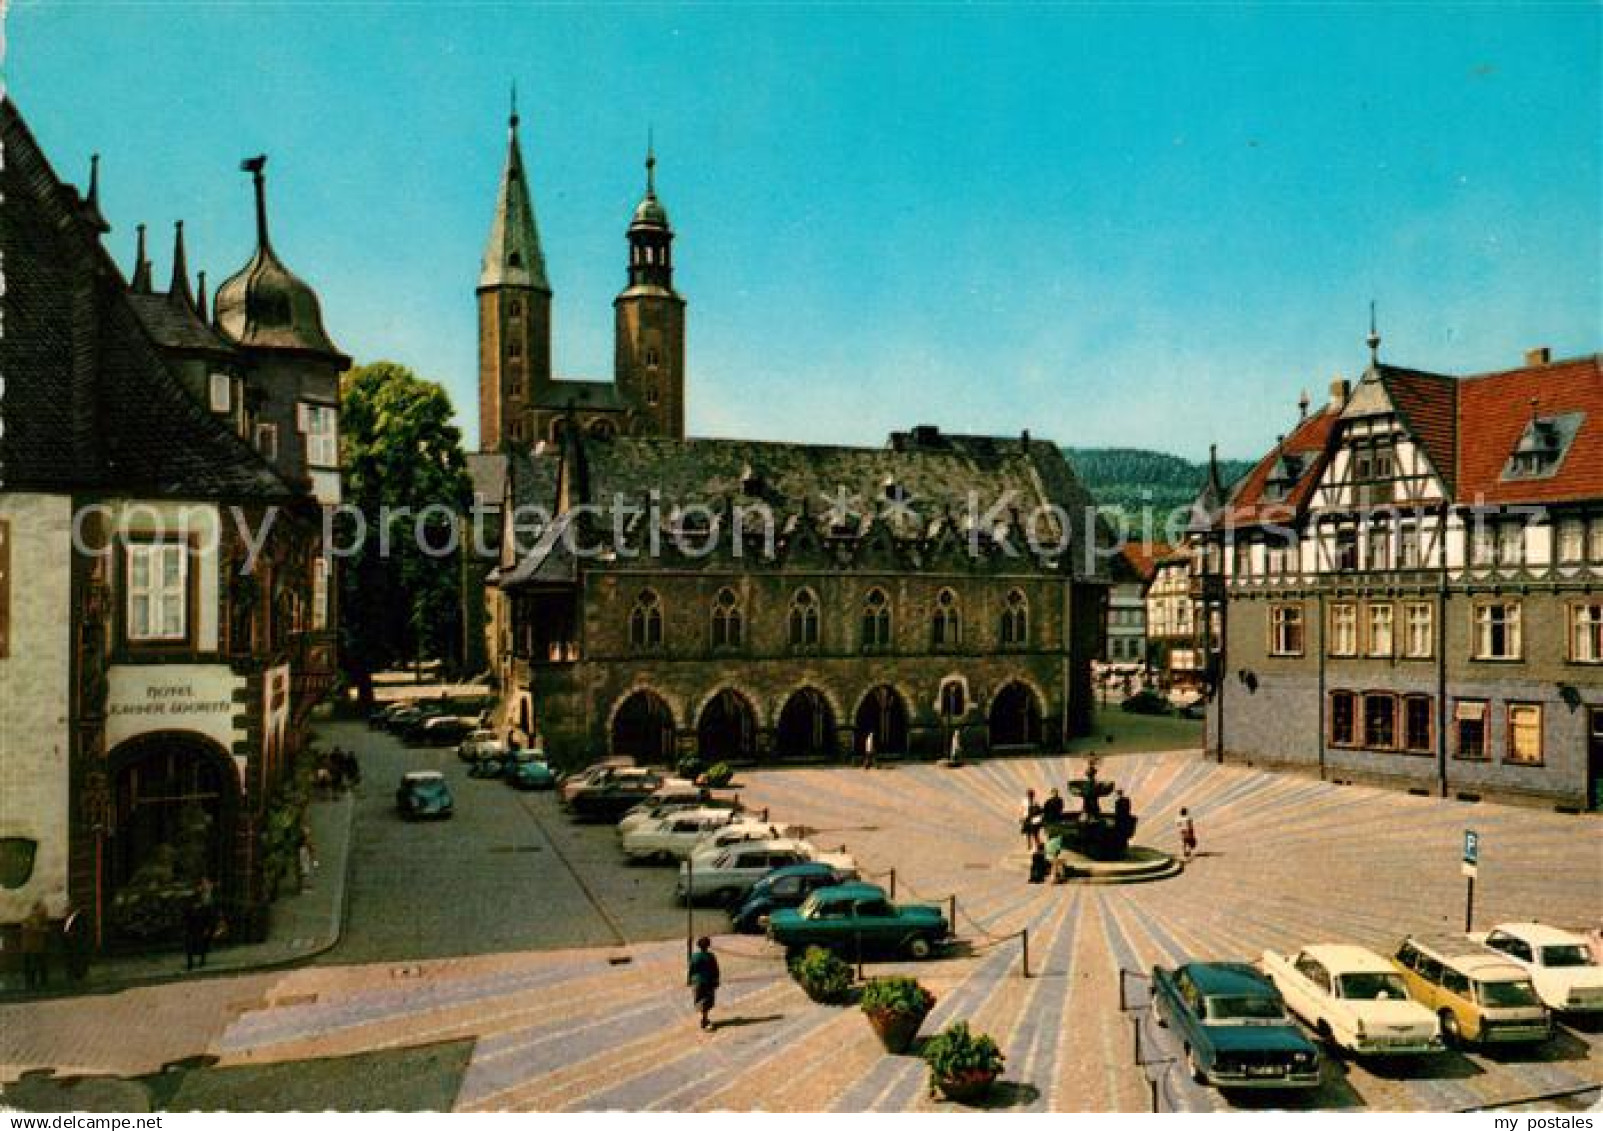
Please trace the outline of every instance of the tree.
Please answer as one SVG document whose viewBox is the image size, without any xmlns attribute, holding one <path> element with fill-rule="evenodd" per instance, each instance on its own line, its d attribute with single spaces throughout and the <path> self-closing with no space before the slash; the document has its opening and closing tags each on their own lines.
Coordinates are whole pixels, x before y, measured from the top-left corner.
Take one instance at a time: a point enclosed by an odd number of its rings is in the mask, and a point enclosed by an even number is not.
<svg viewBox="0 0 1603 1131">
<path fill-rule="evenodd" d="M 343 378 L 341 418 L 346 511 L 340 515 L 335 546 L 344 552 L 356 547 L 341 571 L 341 662 L 364 707 L 372 702 L 371 674 L 412 659 L 435 658 L 453 667 L 460 658 L 460 553 L 456 530 L 472 496 L 459 429 L 452 423 L 453 409 L 445 389 L 396 363 L 381 361 L 351 369 Z"/>
</svg>

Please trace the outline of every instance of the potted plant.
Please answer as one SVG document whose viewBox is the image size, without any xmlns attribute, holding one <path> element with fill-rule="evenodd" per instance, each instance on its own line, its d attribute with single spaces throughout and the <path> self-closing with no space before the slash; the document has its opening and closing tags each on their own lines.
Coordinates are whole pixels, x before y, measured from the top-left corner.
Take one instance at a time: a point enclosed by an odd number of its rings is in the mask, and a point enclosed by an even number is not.
<svg viewBox="0 0 1603 1131">
<path fill-rule="evenodd" d="M 916 1036 L 921 1024 L 936 1002 L 936 997 L 913 978 L 902 975 L 870 979 L 864 987 L 860 1005 L 888 1053 L 901 1053 L 906 1051 Z"/>
<path fill-rule="evenodd" d="M 728 786 L 734 777 L 734 769 L 726 762 L 720 761 L 712 765 L 704 772 L 705 785 L 710 788 L 720 789 Z"/>
<path fill-rule="evenodd" d="M 931 1094 L 938 1092 L 950 1100 L 965 1103 L 974 1101 L 986 1093 L 1003 1070 L 1004 1056 L 992 1038 L 985 1034 L 972 1035 L 966 1021 L 958 1021 L 925 1043 L 922 1054 L 929 1067 Z"/>
<path fill-rule="evenodd" d="M 829 950 L 818 947 L 809 947 L 801 958 L 792 960 L 789 965 L 790 973 L 813 1001 L 828 1004 L 844 1003 L 850 996 L 853 976 L 851 966 Z"/>
</svg>

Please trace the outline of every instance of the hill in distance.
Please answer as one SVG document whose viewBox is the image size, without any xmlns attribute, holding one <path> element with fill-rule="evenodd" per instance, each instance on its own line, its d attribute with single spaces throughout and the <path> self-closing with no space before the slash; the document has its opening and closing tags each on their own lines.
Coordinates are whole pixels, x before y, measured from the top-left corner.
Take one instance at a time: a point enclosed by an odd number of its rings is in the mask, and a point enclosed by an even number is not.
<svg viewBox="0 0 1603 1131">
<path fill-rule="evenodd" d="M 1080 480 L 1111 519 L 1140 528 L 1143 511 L 1151 512 L 1153 522 L 1160 526 L 1169 514 L 1192 503 L 1207 478 L 1207 461 L 1191 461 L 1169 453 L 1133 448 L 1064 448 L 1064 453 Z M 1220 459 L 1220 473 L 1227 486 L 1249 471 L 1255 461 Z"/>
</svg>

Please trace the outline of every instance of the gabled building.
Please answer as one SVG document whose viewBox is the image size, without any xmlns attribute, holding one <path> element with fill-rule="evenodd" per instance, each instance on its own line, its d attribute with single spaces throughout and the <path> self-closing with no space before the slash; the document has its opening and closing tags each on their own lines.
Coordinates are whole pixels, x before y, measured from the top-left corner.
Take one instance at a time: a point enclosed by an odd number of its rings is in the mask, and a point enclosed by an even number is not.
<svg viewBox="0 0 1603 1131">
<path fill-rule="evenodd" d="M 1148 663 L 1148 619 L 1146 593 L 1156 574 L 1158 562 L 1169 555 L 1173 548 L 1163 543 L 1128 542 L 1121 547 L 1120 552 L 1110 563 L 1110 586 L 1108 599 L 1106 637 L 1102 658 L 1103 662 L 1123 675 L 1145 673 Z"/>
<path fill-rule="evenodd" d="M 277 794 L 304 739 L 308 715 L 335 673 L 331 588 L 321 552 L 322 501 L 338 488 L 337 457 L 309 470 L 294 444 L 264 451 L 247 441 L 249 414 L 295 423 L 295 406 L 316 391 L 337 407 L 330 381 L 344 362 L 330 344 L 301 337 L 311 294 L 288 283 L 235 278 L 219 290 L 227 316 L 208 324 L 190 287 L 180 234 L 169 292 L 153 293 L 143 247 L 130 285 L 105 252 L 96 178 L 82 195 L 58 178 L 10 99 L 0 102 L 5 218 L 0 237 L 6 270 L 0 426 L 0 930 L 12 930 L 39 902 L 59 918 L 71 904 L 87 914 L 98 944 L 129 947 L 172 937 L 195 882 L 210 877 L 230 923 L 246 936 L 259 929 L 284 848 L 267 835 Z"/>
<path fill-rule="evenodd" d="M 1198 593 L 1221 618 L 1223 633 L 1207 741 L 1216 756 L 1308 769 L 1327 779 L 1381 781 L 1449 796 L 1525 798 L 1574 807 L 1603 806 L 1603 369 L 1597 355 L 1556 361 L 1537 349 L 1517 369 L 1459 378 L 1373 362 L 1354 388 L 1338 382 L 1328 407 L 1301 422 L 1198 526 Z"/>
</svg>

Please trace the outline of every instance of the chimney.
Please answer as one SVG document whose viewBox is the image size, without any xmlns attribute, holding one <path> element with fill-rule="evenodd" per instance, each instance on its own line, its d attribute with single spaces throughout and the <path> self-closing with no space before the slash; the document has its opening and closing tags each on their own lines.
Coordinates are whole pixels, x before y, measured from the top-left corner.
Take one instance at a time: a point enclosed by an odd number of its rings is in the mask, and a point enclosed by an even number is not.
<svg viewBox="0 0 1603 1131">
<path fill-rule="evenodd" d="M 1330 404 L 1332 409 L 1339 412 L 1345 407 L 1350 391 L 1350 382 L 1343 378 L 1337 377 L 1330 383 Z"/>
<path fill-rule="evenodd" d="M 1542 366 L 1549 364 L 1551 360 L 1551 348 L 1544 346 L 1527 349 L 1524 355 L 1525 366 L 1530 367 Z"/>
</svg>

